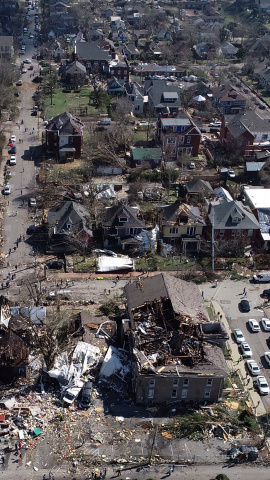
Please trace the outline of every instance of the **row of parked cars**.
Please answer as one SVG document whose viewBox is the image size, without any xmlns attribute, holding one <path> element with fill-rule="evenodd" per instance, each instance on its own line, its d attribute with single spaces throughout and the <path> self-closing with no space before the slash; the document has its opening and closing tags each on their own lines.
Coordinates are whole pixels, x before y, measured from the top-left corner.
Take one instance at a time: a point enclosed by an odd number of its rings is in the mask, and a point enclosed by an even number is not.
<svg viewBox="0 0 270 480">
<path fill-rule="evenodd" d="M 236 327 L 233 332 L 234 337 L 236 342 L 239 346 L 240 351 L 243 356 L 246 360 L 246 365 L 249 372 L 251 376 L 256 377 L 254 380 L 254 384 L 258 390 L 261 395 L 265 395 L 269 394 L 270 390 L 268 383 L 265 376 L 261 375 L 261 371 L 256 361 L 252 359 L 253 352 L 249 344 L 245 340 L 245 338 L 241 330 Z M 248 324 L 252 332 L 257 333 L 262 330 L 266 332 L 270 332 L 270 320 L 267 318 L 262 318 L 260 322 L 261 324 L 261 328 L 259 322 L 255 319 L 249 319 Z M 264 355 L 265 360 L 270 367 L 270 353 L 268 350 Z"/>
</svg>

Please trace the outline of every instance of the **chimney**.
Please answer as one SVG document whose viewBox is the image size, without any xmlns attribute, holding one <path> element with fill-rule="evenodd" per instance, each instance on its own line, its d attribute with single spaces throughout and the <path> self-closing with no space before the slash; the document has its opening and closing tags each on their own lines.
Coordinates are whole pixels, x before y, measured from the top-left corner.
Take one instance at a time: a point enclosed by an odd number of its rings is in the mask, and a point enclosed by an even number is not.
<svg viewBox="0 0 270 480">
<path fill-rule="evenodd" d="M 114 48 L 112 48 L 111 51 L 111 57 L 113 61 L 116 57 L 116 53 Z"/>
</svg>

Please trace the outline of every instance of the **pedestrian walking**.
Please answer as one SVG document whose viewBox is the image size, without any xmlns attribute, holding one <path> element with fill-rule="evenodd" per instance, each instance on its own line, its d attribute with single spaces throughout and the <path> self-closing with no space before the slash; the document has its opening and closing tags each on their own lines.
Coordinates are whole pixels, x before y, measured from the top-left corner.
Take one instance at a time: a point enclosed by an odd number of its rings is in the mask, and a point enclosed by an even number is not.
<svg viewBox="0 0 270 480">
<path fill-rule="evenodd" d="M 14 253 L 15 252 L 17 247 L 15 245 L 13 248 Z"/>
<path fill-rule="evenodd" d="M 107 468 L 104 469 L 103 478 L 106 478 L 107 472 Z"/>
<path fill-rule="evenodd" d="M 18 449 L 18 443 L 16 441 L 15 446 L 15 451 L 19 450 Z"/>
<path fill-rule="evenodd" d="M 16 217 L 18 215 L 18 211 L 16 209 L 15 214 Z"/>
<path fill-rule="evenodd" d="M 21 196 L 22 194 L 22 189 L 21 191 Z"/>
<path fill-rule="evenodd" d="M 201 292 L 202 298 L 203 300 L 204 298 L 204 292 L 203 291 Z"/>
<path fill-rule="evenodd" d="M 22 446 L 22 442 L 20 440 L 19 444 L 19 448 L 20 450 Z"/>
<path fill-rule="evenodd" d="M 171 466 L 169 469 L 168 476 L 172 476 L 171 475 L 173 471 L 173 469 Z"/>
<path fill-rule="evenodd" d="M 8 207 L 10 203 L 8 199 L 7 205 L 8 203 Z"/>
<path fill-rule="evenodd" d="M 121 470 L 119 469 L 115 472 L 117 473 L 117 477 L 120 477 L 121 473 Z"/>
</svg>

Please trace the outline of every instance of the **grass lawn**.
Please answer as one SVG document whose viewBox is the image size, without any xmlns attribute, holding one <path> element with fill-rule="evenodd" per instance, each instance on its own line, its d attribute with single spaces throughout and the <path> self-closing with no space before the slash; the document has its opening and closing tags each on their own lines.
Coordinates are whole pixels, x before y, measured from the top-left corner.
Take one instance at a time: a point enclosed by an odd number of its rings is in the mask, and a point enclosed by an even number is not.
<svg viewBox="0 0 270 480">
<path fill-rule="evenodd" d="M 74 108 L 78 108 L 78 115 L 80 115 L 80 107 L 87 107 L 87 115 L 97 115 L 101 113 L 106 113 L 107 111 L 106 107 L 100 109 L 96 109 L 93 105 L 89 105 L 89 94 L 92 90 L 92 87 L 84 86 L 79 93 L 70 92 L 66 93 L 63 92 L 62 89 L 57 89 L 53 95 L 53 105 L 50 104 L 51 102 L 50 96 L 46 97 L 45 104 L 46 120 L 60 114 L 66 111 L 68 112 Z"/>
<path fill-rule="evenodd" d="M 86 257 L 85 259 L 81 256 L 79 254 L 75 254 L 73 259 L 74 265 L 74 272 L 78 273 L 78 272 L 82 273 L 91 272 L 95 272 L 97 263 L 96 261 L 96 257 L 95 255 Z"/>
</svg>

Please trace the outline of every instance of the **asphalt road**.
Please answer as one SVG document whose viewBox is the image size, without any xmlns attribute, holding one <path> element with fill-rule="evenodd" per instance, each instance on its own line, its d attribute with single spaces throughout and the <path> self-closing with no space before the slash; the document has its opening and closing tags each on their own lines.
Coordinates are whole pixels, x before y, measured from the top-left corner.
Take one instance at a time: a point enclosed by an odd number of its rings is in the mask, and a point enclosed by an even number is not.
<svg viewBox="0 0 270 480">
<path fill-rule="evenodd" d="M 13 253 L 6 259 L 10 266 L 21 265 L 34 261 L 29 254 L 31 249 L 26 243 L 21 242 L 15 252 L 13 250 L 20 235 L 25 235 L 27 226 L 33 222 L 33 213 L 28 206 L 28 199 L 33 191 L 35 184 L 35 170 L 34 163 L 30 156 L 30 148 L 40 144 L 38 126 L 38 118 L 30 115 L 35 101 L 31 98 L 36 88 L 36 84 L 32 83 L 33 70 L 28 70 L 29 65 L 26 65 L 27 73 L 22 74 L 23 85 L 16 87 L 20 93 L 19 103 L 20 114 L 18 119 L 16 119 L 16 123 L 8 121 L 5 125 L 5 131 L 8 138 L 13 134 L 16 134 L 17 160 L 17 164 L 10 167 L 12 174 L 9 182 L 11 189 L 11 194 L 5 197 L 6 207 L 6 213 L 4 217 L 4 222 L 3 233 L 5 237 L 5 244 L 1 251 L 7 254 L 11 248 Z M 20 64 L 22 60 L 27 58 L 31 59 L 34 70 L 38 70 L 38 62 L 31 57 L 36 51 L 33 45 L 33 40 L 25 36 L 26 46 L 25 55 L 18 58 L 17 63 Z M 30 11 L 30 23 L 29 30 L 34 31 L 33 20 L 35 11 Z M 1 183 L 4 184 L 3 169 L 1 172 Z M 6 274 L 2 273 L 2 279 Z M 5 153 L 9 152 L 7 148 Z"/>
</svg>

